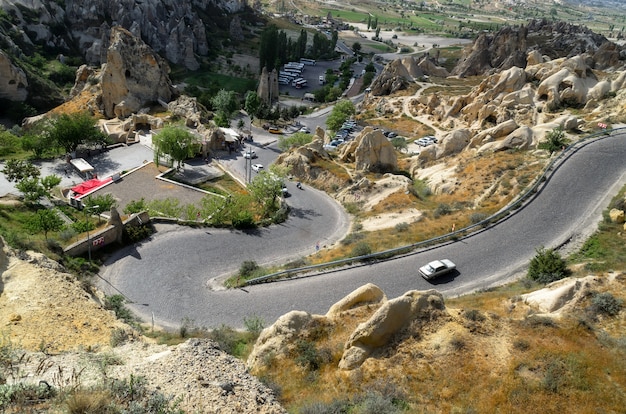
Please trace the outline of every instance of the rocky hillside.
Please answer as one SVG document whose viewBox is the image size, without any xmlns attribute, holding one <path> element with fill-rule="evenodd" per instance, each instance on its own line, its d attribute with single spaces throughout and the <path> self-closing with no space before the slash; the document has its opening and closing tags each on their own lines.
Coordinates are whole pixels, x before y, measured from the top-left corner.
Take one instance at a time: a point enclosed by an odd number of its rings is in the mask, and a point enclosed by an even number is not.
<svg viewBox="0 0 626 414">
<path fill-rule="evenodd" d="M 377 286 L 369 284 L 358 289 L 331 307 L 324 316 L 297 311 L 284 315 L 272 326 L 263 331 L 247 363 L 252 372 L 282 384 L 285 404 L 289 407 L 345 407 L 362 407 L 377 401 L 379 412 L 400 412 L 398 402 L 409 412 L 541 412 L 545 413 L 620 412 L 625 403 L 626 366 L 623 359 L 623 312 L 605 312 L 598 298 L 623 298 L 626 291 L 626 276 L 623 272 L 602 276 L 564 279 L 535 292 L 511 297 L 486 294 L 456 302 L 462 306 L 474 303 L 484 309 L 448 307 L 438 291 L 410 291 L 397 298 L 388 298 Z"/>
<path fill-rule="evenodd" d="M 62 103 L 67 93 L 58 86 L 72 81 L 76 68 L 82 64 L 97 67 L 106 62 L 113 28 L 118 27 L 126 30 L 148 45 L 155 53 L 171 64 L 193 71 L 198 69 L 206 59 L 243 38 L 242 15 L 252 24 L 259 18 L 247 7 L 247 2 L 239 0 L 185 0 L 115 1 L 92 0 L 44 1 L 0 0 L 0 79 L 0 99 L 19 102 L 25 102 L 39 111 L 45 111 Z M 46 67 L 45 59 L 58 58 L 58 64 Z"/>
<path fill-rule="evenodd" d="M 102 307 L 103 299 L 97 292 L 87 293 L 73 275 L 69 274 L 56 262 L 34 252 L 19 252 L 6 247 L 0 238 L 0 280 L 2 287 L 0 298 L 0 322 L 4 328 L 0 346 L 2 353 L 2 365 L 0 375 L 3 383 L 37 387 L 41 380 L 58 389 L 86 390 L 92 404 L 97 400 L 96 396 L 104 391 L 104 385 L 113 381 L 146 380 L 145 393 L 149 395 L 159 392 L 188 413 L 250 413 L 277 414 L 286 412 L 276 400 L 273 392 L 248 373 L 244 363 L 221 351 L 216 343 L 209 340 L 194 339 L 175 347 L 159 346 L 116 318 L 113 312 Z M 0 409 L 7 410 L 14 403 L 13 407 L 24 408 L 29 404 L 22 401 L 13 401 L 8 397 L 0 399 Z M 62 412 L 51 408 L 47 410 L 40 400 L 38 412 Z"/>
</svg>

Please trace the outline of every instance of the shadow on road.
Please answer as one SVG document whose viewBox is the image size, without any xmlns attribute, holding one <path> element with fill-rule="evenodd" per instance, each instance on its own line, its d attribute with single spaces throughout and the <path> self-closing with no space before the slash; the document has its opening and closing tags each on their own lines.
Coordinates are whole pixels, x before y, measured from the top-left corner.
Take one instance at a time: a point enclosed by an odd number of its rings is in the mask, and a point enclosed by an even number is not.
<svg viewBox="0 0 626 414">
<path fill-rule="evenodd" d="M 433 280 L 429 280 L 428 282 L 434 285 L 436 285 L 448 283 L 453 281 L 456 277 L 460 275 L 460 272 L 457 270 L 455 270 L 451 272 L 441 276 Z"/>
<path fill-rule="evenodd" d="M 318 217 L 322 215 L 315 210 L 302 208 L 297 208 L 291 207 L 290 211 L 290 215 L 299 218 L 303 218 L 309 219 L 312 217 Z"/>
</svg>

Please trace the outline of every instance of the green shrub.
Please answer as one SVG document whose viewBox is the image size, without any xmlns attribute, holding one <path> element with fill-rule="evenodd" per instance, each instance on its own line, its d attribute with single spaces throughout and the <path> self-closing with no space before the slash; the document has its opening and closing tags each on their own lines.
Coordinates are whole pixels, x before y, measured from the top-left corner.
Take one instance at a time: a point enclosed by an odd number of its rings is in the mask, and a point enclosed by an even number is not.
<svg viewBox="0 0 626 414">
<path fill-rule="evenodd" d="M 124 209 L 124 213 L 127 214 L 131 214 L 138 213 L 142 211 L 145 211 L 147 208 L 146 202 L 144 198 L 139 199 L 141 200 L 134 200 L 128 203 Z"/>
<path fill-rule="evenodd" d="M 623 300 L 614 297 L 611 293 L 606 292 L 604 293 L 595 293 L 592 298 L 591 303 L 592 310 L 597 314 L 604 314 L 610 316 L 615 316 L 619 313 L 621 309 L 623 304 Z"/>
<path fill-rule="evenodd" d="M 235 229 L 248 229 L 256 227 L 253 216 L 251 212 L 246 210 L 244 210 L 236 213 L 232 220 L 232 224 Z M 280 217 L 277 214 L 276 217 Z"/>
<path fill-rule="evenodd" d="M 123 233 L 123 238 L 124 244 L 131 244 L 139 242 L 148 238 L 153 234 L 154 228 L 149 224 L 144 224 L 140 225 L 130 225 L 124 226 Z"/>
<path fill-rule="evenodd" d="M 91 222 L 87 220 L 80 220 L 73 223 L 72 223 L 71 227 L 75 232 L 80 233 L 84 233 L 88 231 L 92 231 L 95 229 L 95 225 Z"/>
<path fill-rule="evenodd" d="M 475 309 L 471 309 L 473 310 L 468 310 L 464 312 L 464 317 L 469 320 L 477 322 L 482 321 L 484 321 L 486 318 L 481 312 Z"/>
<path fill-rule="evenodd" d="M 402 223 L 397 223 L 395 226 L 395 230 L 398 232 L 404 232 L 408 230 L 409 228 L 409 224 L 405 222 L 400 222 Z"/>
<path fill-rule="evenodd" d="M 470 216 L 470 221 L 474 224 L 480 223 L 488 218 L 488 215 L 484 213 L 480 212 L 475 212 L 477 213 L 472 213 Z"/>
<path fill-rule="evenodd" d="M 562 279 L 568 276 L 570 272 L 560 254 L 553 249 L 544 249 L 543 247 L 536 250 L 536 254 L 531 260 L 528 271 L 528 277 L 537 282 L 545 284 Z"/>
<path fill-rule="evenodd" d="M 448 204 L 444 203 L 440 203 L 434 211 L 434 217 L 437 218 L 441 216 L 450 214 L 452 212 L 452 208 Z"/>
<path fill-rule="evenodd" d="M 240 276 L 245 278 L 249 277 L 255 272 L 259 269 L 259 268 L 258 264 L 254 261 L 244 261 L 241 265 L 239 270 L 239 274 Z"/>
<path fill-rule="evenodd" d="M 349 234 L 341 240 L 341 244 L 345 245 L 349 245 L 363 239 L 365 236 L 363 233 L 355 232 Z"/>
<path fill-rule="evenodd" d="M 297 355 L 294 362 L 310 371 L 318 371 L 324 363 L 330 362 L 332 358 L 332 353 L 327 349 L 318 350 L 314 342 L 302 340 L 300 340 L 296 343 L 296 347 L 295 351 Z"/>
<path fill-rule="evenodd" d="M 264 322 L 260 317 L 256 316 L 253 316 L 249 318 L 244 318 L 244 325 L 247 331 L 257 336 L 258 336 L 265 326 Z"/>
<path fill-rule="evenodd" d="M 106 296 L 105 301 L 105 309 L 109 310 L 113 310 L 117 318 L 122 320 L 128 323 L 132 323 L 136 320 L 128 308 L 125 307 L 126 300 L 124 296 L 119 294 L 110 296 Z"/>
<path fill-rule="evenodd" d="M 373 252 L 369 244 L 365 242 L 359 242 L 353 248 L 351 253 L 351 257 L 356 257 L 369 255 Z"/>
</svg>

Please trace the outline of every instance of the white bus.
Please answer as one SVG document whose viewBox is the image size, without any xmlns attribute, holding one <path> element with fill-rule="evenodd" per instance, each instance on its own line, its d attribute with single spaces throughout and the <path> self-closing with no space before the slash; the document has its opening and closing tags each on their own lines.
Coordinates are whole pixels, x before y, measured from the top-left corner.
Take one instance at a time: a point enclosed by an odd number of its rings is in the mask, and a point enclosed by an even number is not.
<svg viewBox="0 0 626 414">
<path fill-rule="evenodd" d="M 303 63 L 293 62 L 289 62 L 284 65 L 285 68 L 293 68 L 301 70 L 303 70 L 304 66 L 304 64 Z"/>
<path fill-rule="evenodd" d="M 309 65 L 316 65 L 316 60 L 313 59 L 301 58 L 300 61 L 302 64 Z"/>
</svg>

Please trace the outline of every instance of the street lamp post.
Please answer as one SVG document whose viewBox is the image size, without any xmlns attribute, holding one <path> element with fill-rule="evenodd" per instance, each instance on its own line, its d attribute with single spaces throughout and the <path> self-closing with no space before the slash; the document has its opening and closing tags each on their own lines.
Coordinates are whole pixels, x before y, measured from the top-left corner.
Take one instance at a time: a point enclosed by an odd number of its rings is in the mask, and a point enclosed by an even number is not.
<svg viewBox="0 0 626 414">
<path fill-rule="evenodd" d="M 89 231 L 89 224 L 87 221 L 87 211 L 91 209 L 91 210 L 99 208 L 99 205 L 93 205 L 95 206 L 88 207 L 84 207 L 86 224 L 87 224 L 87 232 L 88 252 L 88 259 L 91 264 L 91 243 Z"/>
</svg>

